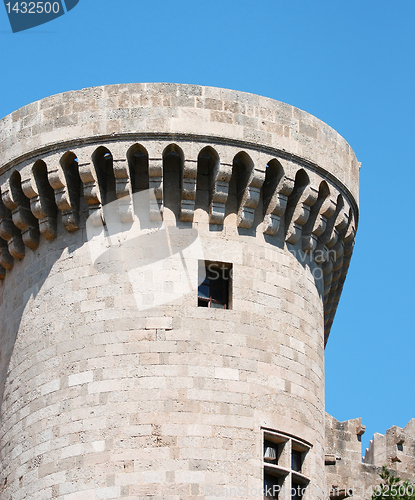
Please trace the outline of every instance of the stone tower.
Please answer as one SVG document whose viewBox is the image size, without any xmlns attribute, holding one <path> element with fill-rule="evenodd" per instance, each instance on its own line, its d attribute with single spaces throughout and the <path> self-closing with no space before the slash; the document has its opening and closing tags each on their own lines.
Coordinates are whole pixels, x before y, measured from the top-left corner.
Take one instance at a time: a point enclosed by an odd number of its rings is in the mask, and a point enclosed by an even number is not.
<svg viewBox="0 0 415 500">
<path fill-rule="evenodd" d="M 0 295 L 1 499 L 39 499 L 90 500 L 111 499 L 262 498 L 265 483 L 267 498 L 322 500 L 324 481 L 324 349 L 350 261 L 358 218 L 358 162 L 348 143 L 331 128 L 306 112 L 271 99 L 225 89 L 175 84 L 130 84 L 92 88 L 52 96 L 28 105 L 4 118 L 0 125 L 0 266 Z M 112 205 L 127 238 L 132 218 L 137 215 L 136 196 L 149 191 L 147 218 L 169 237 L 176 234 L 184 250 L 191 244 L 179 235 L 194 235 L 204 253 L 187 255 L 185 273 L 173 255 L 158 260 L 158 267 L 142 266 L 139 280 L 133 284 L 128 271 L 112 266 L 111 251 L 99 266 L 91 256 L 88 221 L 106 236 L 107 251 L 125 244 L 107 239 L 113 236 L 105 207 Z"/>
</svg>

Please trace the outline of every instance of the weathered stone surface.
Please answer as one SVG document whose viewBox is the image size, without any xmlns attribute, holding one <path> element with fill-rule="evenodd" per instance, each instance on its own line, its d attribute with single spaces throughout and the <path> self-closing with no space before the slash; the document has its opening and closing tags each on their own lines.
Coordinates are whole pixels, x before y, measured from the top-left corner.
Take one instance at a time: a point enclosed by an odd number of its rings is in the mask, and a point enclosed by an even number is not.
<svg viewBox="0 0 415 500">
<path fill-rule="evenodd" d="M 311 447 L 304 460 L 303 472 L 319 490 L 307 493 L 307 499 L 324 499 L 324 348 L 350 260 L 357 223 L 358 163 L 350 147 L 334 130 L 310 115 L 287 104 L 241 92 L 205 87 L 168 84 L 133 84 L 93 88 L 52 96 L 22 109 L 0 122 L 0 211 L 0 299 L 1 331 L 0 386 L 1 408 L 0 441 L 2 498 L 82 499 L 115 498 L 213 498 L 207 487 L 224 488 L 263 488 L 263 429 L 270 429 L 298 439 Z M 108 268 L 104 273 L 94 266 L 87 248 L 86 219 L 91 214 L 94 226 L 107 225 L 105 205 L 119 199 L 119 220 L 128 225 L 134 211 L 133 194 L 151 188 L 155 190 L 148 207 L 149 219 L 156 223 L 162 216 L 166 227 L 194 227 L 204 247 L 204 259 L 232 264 L 232 295 L 229 309 L 199 308 L 196 289 L 177 300 L 148 310 L 138 310 L 128 273 Z M 184 275 L 167 266 L 145 276 L 154 291 L 188 285 Z M 350 437 L 345 430 L 341 450 Z"/>
<path fill-rule="evenodd" d="M 361 436 L 365 431 L 360 418 L 352 419 L 341 423 L 330 415 L 326 414 L 325 448 L 326 452 L 326 480 L 327 491 L 341 489 L 353 494 L 353 498 L 359 500 L 370 500 L 372 490 L 382 482 L 379 476 L 383 466 L 387 466 L 390 471 L 404 480 L 407 479 L 411 482 L 415 482 L 415 419 L 411 420 L 404 429 L 395 426 L 387 430 L 385 435 L 376 433 L 370 443 L 369 447 L 366 451 L 362 462 L 361 453 Z M 339 498 L 334 493 L 331 498 Z"/>
</svg>

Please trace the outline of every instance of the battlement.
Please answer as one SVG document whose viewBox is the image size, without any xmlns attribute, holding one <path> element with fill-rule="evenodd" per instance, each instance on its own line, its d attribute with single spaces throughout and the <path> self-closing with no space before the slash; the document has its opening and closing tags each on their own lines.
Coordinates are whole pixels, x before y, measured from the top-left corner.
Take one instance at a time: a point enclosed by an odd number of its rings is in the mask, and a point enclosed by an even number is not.
<svg viewBox="0 0 415 500">
<path fill-rule="evenodd" d="M 376 432 L 362 460 L 361 451 L 361 436 L 365 431 L 365 427 L 358 418 L 340 422 L 326 412 L 325 460 L 326 468 L 326 481 L 328 489 L 343 491 L 354 491 L 353 498 L 360 500 L 365 500 L 370 497 L 369 488 L 377 486 L 380 482 L 379 474 L 385 465 L 403 479 L 407 479 L 413 482 L 415 478 L 415 419 L 411 420 L 404 429 L 394 426 L 387 430 L 385 436 Z M 337 498 L 334 493 L 331 498 Z"/>
<path fill-rule="evenodd" d="M 0 172 L 12 164 L 64 143 L 71 149 L 74 144 L 86 144 L 91 138 L 104 140 L 126 137 L 171 137 L 202 138 L 210 142 L 214 137 L 228 145 L 235 143 L 264 151 L 278 149 L 280 153 L 307 161 L 343 185 L 351 194 L 353 199 L 358 200 L 358 174 L 360 165 L 348 143 L 333 129 L 317 118 L 295 107 L 269 98 L 232 90 L 192 85 L 161 83 L 113 85 L 91 88 L 54 95 L 28 105 L 3 118 L 0 123 L 0 147 L 1 159 Z"/>
<path fill-rule="evenodd" d="M 394 426 L 387 430 L 385 434 L 375 433 L 373 439 L 371 440 L 363 458 L 363 463 L 370 464 L 381 467 L 385 465 L 396 470 L 400 473 L 405 473 L 413 475 L 415 470 L 415 418 L 412 418 L 404 428 Z"/>
</svg>

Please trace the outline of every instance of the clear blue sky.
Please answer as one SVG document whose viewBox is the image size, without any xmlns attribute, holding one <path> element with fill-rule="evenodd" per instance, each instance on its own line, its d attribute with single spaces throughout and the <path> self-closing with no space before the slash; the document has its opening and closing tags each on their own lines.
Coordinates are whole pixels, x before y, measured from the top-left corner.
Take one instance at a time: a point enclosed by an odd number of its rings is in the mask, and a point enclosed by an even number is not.
<svg viewBox="0 0 415 500">
<path fill-rule="evenodd" d="M 140 0 L 80 0 L 80 4 L 67 14 L 49 23 L 25 32 L 12 34 L 4 8 L 0 5 L 0 116 L 5 115 L 26 104 L 52 94 L 84 87 L 115 83 L 164 81 L 225 87 L 260 94 L 286 102 L 310 112 L 330 125 L 346 138 L 362 163 L 360 204 L 361 216 L 354 256 L 326 352 L 326 410 L 340 420 L 361 416 L 368 429 L 362 441 L 365 447 L 374 432 L 383 432 L 392 425 L 404 426 L 415 414 L 414 297 L 414 267 L 412 253 L 415 249 L 413 184 L 414 174 L 415 2 L 411 0 L 255 0 L 155 0 L 145 2 Z"/>
</svg>

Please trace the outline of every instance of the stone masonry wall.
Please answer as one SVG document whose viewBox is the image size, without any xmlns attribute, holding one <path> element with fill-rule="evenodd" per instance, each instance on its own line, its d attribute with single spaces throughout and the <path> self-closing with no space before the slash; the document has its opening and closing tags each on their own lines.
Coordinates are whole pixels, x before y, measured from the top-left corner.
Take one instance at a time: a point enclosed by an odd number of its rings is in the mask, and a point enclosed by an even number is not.
<svg viewBox="0 0 415 500">
<path fill-rule="evenodd" d="M 177 138 L 180 134 L 223 138 L 228 145 L 232 141 L 244 142 L 257 148 L 275 148 L 308 161 L 324 170 L 349 190 L 353 198 L 358 200 L 358 183 L 359 163 L 347 142 L 333 129 L 317 118 L 290 105 L 264 97 L 232 90 L 192 85 L 182 85 L 166 83 L 143 83 L 96 87 L 54 95 L 28 105 L 3 118 L 0 123 L 0 145 L 1 163 L 6 166 L 17 159 L 61 142 L 76 144 L 93 137 L 115 137 L 126 134 L 174 134 Z"/>
<path fill-rule="evenodd" d="M 414 427 L 415 419 L 411 420 L 403 430 L 395 426 L 388 430 L 384 436 L 376 433 L 362 461 L 361 454 L 361 443 L 360 436 L 366 431 L 359 418 L 340 422 L 327 413 L 326 415 L 325 454 L 326 485 L 327 491 L 331 491 L 331 499 L 344 498 L 347 493 L 357 500 L 371 500 L 371 490 L 381 483 L 380 474 L 384 465 L 395 475 L 405 480 L 415 483 L 415 440 Z"/>
<path fill-rule="evenodd" d="M 2 499 L 36 499 L 91 500 L 124 498 L 187 499 L 230 498 L 251 498 L 262 489 L 264 469 L 263 454 L 264 429 L 286 434 L 310 446 L 301 472 L 312 480 L 303 500 L 321 500 L 324 483 L 324 348 L 351 257 L 358 217 L 356 200 L 358 164 L 347 143 L 331 129 L 309 115 L 284 104 L 243 93 L 193 86 L 147 84 L 105 87 L 54 96 L 30 105 L 3 119 L 0 130 L 2 152 L 0 214 L 0 349 L 0 446 Z M 198 232 L 204 260 L 233 264 L 231 308 L 227 309 L 199 308 L 196 288 L 176 300 L 143 310 L 137 306 L 136 291 L 128 273 L 94 265 L 88 244 L 87 217 L 105 232 L 111 229 L 105 206 L 119 200 L 118 216 L 127 224 L 135 210 L 134 195 L 149 189 L 154 193 L 147 210 L 152 221 L 162 212 L 165 226 Z M 145 285 L 151 293 L 187 287 L 176 260 L 166 258 L 157 272 L 145 273 Z M 196 254 L 188 260 L 188 275 L 196 275 L 199 259 Z M 243 487 L 243 496 L 229 489 Z M 289 500 L 288 488 L 279 498 Z"/>
</svg>

